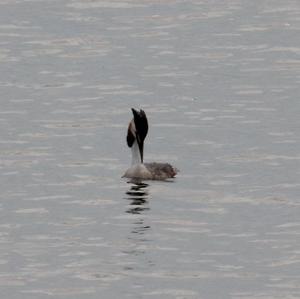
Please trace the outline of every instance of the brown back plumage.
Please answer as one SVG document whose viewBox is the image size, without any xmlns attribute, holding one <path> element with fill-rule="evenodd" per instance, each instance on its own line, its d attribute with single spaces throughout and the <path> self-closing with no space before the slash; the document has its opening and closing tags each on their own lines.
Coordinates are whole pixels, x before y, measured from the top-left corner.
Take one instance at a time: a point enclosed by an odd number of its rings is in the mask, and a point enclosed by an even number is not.
<svg viewBox="0 0 300 299">
<path fill-rule="evenodd" d="M 132 122 L 130 122 L 128 127 L 127 136 L 127 143 L 128 147 L 132 147 L 133 144 L 135 140 L 135 135 L 134 131 L 132 127 L 133 126 Z"/>
</svg>

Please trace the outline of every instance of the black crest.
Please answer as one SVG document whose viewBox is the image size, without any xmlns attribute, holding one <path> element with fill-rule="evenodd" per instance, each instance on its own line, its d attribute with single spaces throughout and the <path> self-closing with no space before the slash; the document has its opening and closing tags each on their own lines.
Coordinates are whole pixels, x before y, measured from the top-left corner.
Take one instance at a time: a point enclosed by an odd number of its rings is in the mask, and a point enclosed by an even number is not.
<svg viewBox="0 0 300 299">
<path fill-rule="evenodd" d="M 140 139 L 139 142 L 143 142 L 148 132 L 148 121 L 145 112 L 142 110 L 138 111 L 132 108 L 132 110 L 134 117 L 134 121 L 136 129 L 137 135 L 139 138 Z"/>
</svg>

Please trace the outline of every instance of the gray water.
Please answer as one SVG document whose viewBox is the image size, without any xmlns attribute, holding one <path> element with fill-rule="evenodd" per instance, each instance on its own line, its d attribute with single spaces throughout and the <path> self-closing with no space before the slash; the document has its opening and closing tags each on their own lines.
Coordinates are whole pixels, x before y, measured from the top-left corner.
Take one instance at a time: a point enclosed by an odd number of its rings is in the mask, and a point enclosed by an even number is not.
<svg viewBox="0 0 300 299">
<path fill-rule="evenodd" d="M 299 118 L 300 112 L 300 2 L 290 0 L 170 1 L 32 0 L 0 0 L 0 184 L 0 298 L 111 298 L 242 299 L 300 299 L 300 162 Z M 145 160 L 169 162 L 181 170 L 178 177 L 170 182 L 146 182 L 134 184 L 120 178 L 130 163 L 130 153 L 125 141 L 127 126 L 131 116 L 130 107 L 143 108 L 148 116 L 150 128 L 145 147 Z"/>
</svg>

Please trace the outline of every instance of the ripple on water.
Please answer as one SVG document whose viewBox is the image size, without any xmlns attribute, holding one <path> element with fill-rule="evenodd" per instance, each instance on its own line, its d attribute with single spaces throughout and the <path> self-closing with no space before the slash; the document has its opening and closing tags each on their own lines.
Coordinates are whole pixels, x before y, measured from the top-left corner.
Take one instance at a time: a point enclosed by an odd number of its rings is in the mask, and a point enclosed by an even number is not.
<svg viewBox="0 0 300 299">
<path fill-rule="evenodd" d="M 2 0 L 0 9 L 1 63 L 0 160 L 1 176 L 0 213 L 0 298 L 44 298 L 49 297 L 100 298 L 234 298 L 239 299 L 300 298 L 299 277 L 300 250 L 299 245 L 299 133 L 299 68 L 298 23 L 299 5 L 297 1 L 177 1 L 94 0 L 48 1 L 46 15 L 39 0 L 31 0 L 29 8 L 22 1 Z M 131 107 L 146 109 L 149 120 L 149 134 L 146 139 L 145 158 L 149 161 L 175 161 L 181 172 L 172 182 L 127 182 L 121 176 L 128 160 L 126 133 Z"/>
</svg>

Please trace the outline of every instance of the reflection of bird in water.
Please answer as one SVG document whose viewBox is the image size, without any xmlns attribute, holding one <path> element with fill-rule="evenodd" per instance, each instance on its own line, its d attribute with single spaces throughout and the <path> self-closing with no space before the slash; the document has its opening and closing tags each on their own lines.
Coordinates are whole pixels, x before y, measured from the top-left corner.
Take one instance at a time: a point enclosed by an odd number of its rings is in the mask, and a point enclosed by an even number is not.
<svg viewBox="0 0 300 299">
<path fill-rule="evenodd" d="M 148 196 L 148 192 L 147 190 L 148 184 L 142 183 L 137 181 L 136 180 L 132 186 L 131 186 L 130 190 L 125 193 L 130 196 L 127 199 L 131 201 L 130 203 L 130 207 L 127 211 L 128 213 L 135 214 L 140 214 L 144 211 L 149 209 L 150 208 L 145 206 L 148 204 L 147 198 Z"/>
<path fill-rule="evenodd" d="M 132 225 L 129 236 L 127 237 L 129 244 L 128 249 L 122 252 L 130 256 L 131 265 L 127 266 L 124 270 L 136 270 L 147 269 L 151 266 L 155 265 L 148 253 L 148 246 L 149 242 L 153 241 L 151 237 L 151 227 L 147 223 L 148 218 L 145 214 L 150 210 L 148 200 L 147 200 L 149 195 L 148 188 L 149 185 L 141 182 L 141 180 L 132 180 L 130 183 L 130 189 L 126 193 L 126 198 L 129 202 L 129 207 L 125 212 L 133 215 L 130 215 L 130 219 L 132 219 Z"/>
<path fill-rule="evenodd" d="M 130 168 L 126 171 L 123 177 L 132 178 L 137 178 L 145 180 L 163 180 L 175 177 L 178 171 L 175 167 L 167 163 L 143 163 L 143 155 L 144 141 L 148 132 L 148 121 L 145 112 L 142 110 L 138 111 L 132 108 L 133 115 L 134 117 L 129 124 L 128 128 L 127 139 L 127 145 L 131 148 L 132 152 L 132 164 Z"/>
</svg>

